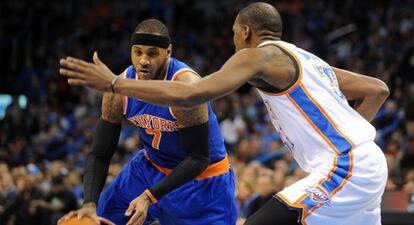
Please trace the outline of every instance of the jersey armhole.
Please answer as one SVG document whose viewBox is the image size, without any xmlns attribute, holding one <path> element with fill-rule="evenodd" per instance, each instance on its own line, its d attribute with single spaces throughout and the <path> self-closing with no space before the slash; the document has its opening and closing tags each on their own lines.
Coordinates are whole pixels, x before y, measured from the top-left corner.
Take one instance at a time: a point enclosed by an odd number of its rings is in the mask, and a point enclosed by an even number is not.
<svg viewBox="0 0 414 225">
<path fill-rule="evenodd" d="M 277 47 L 281 50 L 288 55 L 288 57 L 292 60 L 295 65 L 296 71 L 295 78 L 291 84 L 287 87 L 279 91 L 271 92 L 260 89 L 259 90 L 263 93 L 267 95 L 276 96 L 280 96 L 285 94 L 292 90 L 298 85 L 300 84 L 302 76 L 303 71 L 302 70 L 302 66 L 299 59 L 298 60 L 297 56 L 288 49 L 285 47 L 279 44 L 273 43 L 273 45 Z"/>
<path fill-rule="evenodd" d="M 185 72 L 190 72 L 201 78 L 201 77 L 198 73 L 193 70 L 189 68 L 183 68 L 179 70 L 174 73 L 171 79 L 171 81 L 175 81 L 178 77 L 181 74 Z M 169 111 L 173 118 L 176 119 L 176 116 L 175 116 L 171 107 L 169 107 Z"/>
<path fill-rule="evenodd" d="M 123 115 L 126 115 L 127 111 L 128 103 L 128 98 L 125 94 L 124 96 L 122 96 L 123 113 Z M 128 68 L 120 75 L 118 75 L 122 77 L 120 78 L 127 79 L 127 74 Z"/>
</svg>

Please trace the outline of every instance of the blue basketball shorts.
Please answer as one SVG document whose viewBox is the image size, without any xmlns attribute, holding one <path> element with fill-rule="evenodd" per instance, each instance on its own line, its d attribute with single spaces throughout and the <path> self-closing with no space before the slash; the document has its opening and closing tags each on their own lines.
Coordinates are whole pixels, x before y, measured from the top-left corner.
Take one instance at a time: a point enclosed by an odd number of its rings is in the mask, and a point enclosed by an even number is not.
<svg viewBox="0 0 414 225">
<path fill-rule="evenodd" d="M 143 225 L 148 225 L 157 220 L 163 225 L 234 225 L 237 219 L 235 203 L 235 191 L 234 174 L 231 167 L 228 172 L 220 175 L 204 179 L 193 180 L 187 183 L 159 199 L 157 203 L 149 207 L 147 218 Z M 122 225 L 126 224 L 129 218 L 124 215 L 131 201 L 143 193 L 144 190 L 153 186 L 167 175 L 161 172 L 151 164 L 151 162 L 146 158 L 144 150 L 140 150 L 134 156 L 128 164 L 126 164 L 116 178 L 105 188 L 100 197 L 97 210 L 97 215 L 111 221 L 117 225 Z"/>
</svg>

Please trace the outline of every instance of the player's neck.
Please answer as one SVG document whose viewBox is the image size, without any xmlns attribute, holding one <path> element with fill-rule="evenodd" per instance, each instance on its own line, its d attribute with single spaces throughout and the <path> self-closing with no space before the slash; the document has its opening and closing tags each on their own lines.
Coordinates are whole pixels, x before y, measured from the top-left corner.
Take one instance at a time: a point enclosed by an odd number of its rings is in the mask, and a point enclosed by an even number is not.
<svg viewBox="0 0 414 225">
<path fill-rule="evenodd" d="M 268 41 L 279 41 L 281 40 L 280 37 L 265 35 L 267 36 L 263 36 L 259 37 L 256 39 L 254 47 L 258 46 L 262 43 Z"/>
</svg>

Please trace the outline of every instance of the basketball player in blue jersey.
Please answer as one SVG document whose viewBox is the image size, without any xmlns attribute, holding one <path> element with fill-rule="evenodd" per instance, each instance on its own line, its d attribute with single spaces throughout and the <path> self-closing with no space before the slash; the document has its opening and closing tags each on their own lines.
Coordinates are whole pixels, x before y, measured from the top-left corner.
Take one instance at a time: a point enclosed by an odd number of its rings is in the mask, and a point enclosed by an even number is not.
<svg viewBox="0 0 414 225">
<path fill-rule="evenodd" d="M 102 108 L 102 115 L 98 122 L 94 136 L 92 152 L 88 156 L 86 164 L 84 181 L 85 197 L 83 208 L 66 215 L 62 220 L 75 216 L 88 216 L 98 221 L 96 214 L 108 223 L 133 225 L 150 224 L 156 219 L 163 225 L 183 225 L 187 224 L 208 225 L 234 225 L 236 220 L 234 192 L 234 176 L 228 160 L 216 116 L 208 103 L 186 108 L 175 107 L 171 108 L 156 105 L 110 92 L 106 92 L 103 97 Z M 123 79 L 134 80 L 154 80 L 194 82 L 200 78 L 189 66 L 171 56 L 172 48 L 167 28 L 163 23 L 153 18 L 142 22 L 137 26 L 131 40 L 131 56 L 132 64 L 119 76 Z M 100 194 L 106 180 L 109 163 L 118 142 L 123 117 L 138 127 L 139 137 L 144 146 L 122 170 L 113 182 Z"/>
</svg>

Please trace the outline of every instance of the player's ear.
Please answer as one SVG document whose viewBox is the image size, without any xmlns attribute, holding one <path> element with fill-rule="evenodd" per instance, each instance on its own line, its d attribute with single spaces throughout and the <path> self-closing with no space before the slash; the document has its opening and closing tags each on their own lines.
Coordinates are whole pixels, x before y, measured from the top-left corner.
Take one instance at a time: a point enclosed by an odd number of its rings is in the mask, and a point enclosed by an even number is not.
<svg viewBox="0 0 414 225">
<path fill-rule="evenodd" d="M 243 40 L 246 41 L 250 38 L 252 32 L 250 27 L 248 25 L 244 25 L 243 27 L 242 34 Z"/>
<path fill-rule="evenodd" d="M 168 57 L 170 57 L 172 53 L 172 44 L 169 44 L 168 48 L 167 49 L 167 53 Z"/>
</svg>

